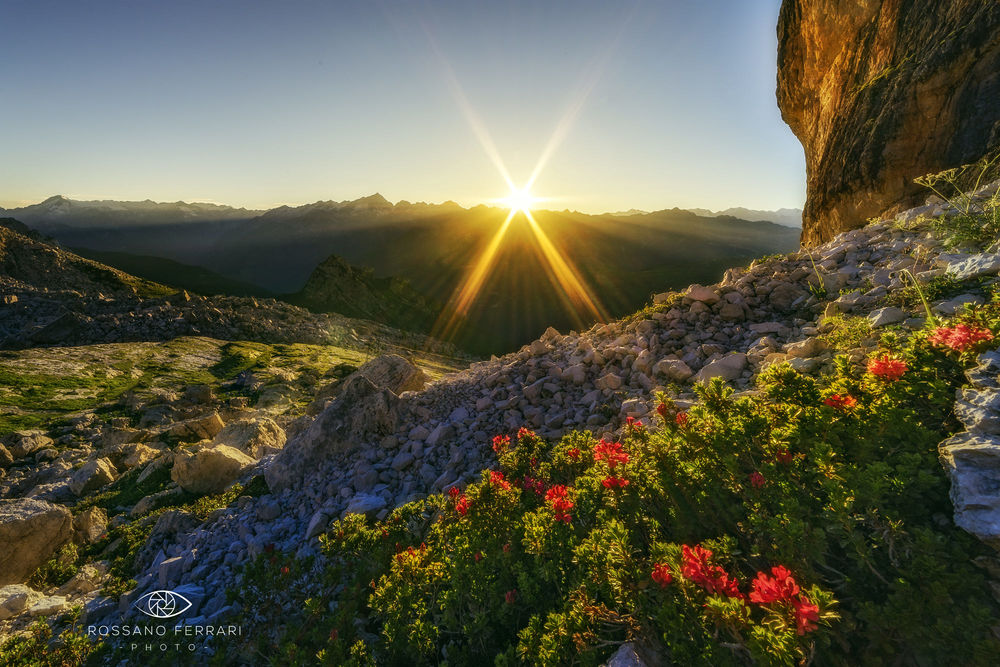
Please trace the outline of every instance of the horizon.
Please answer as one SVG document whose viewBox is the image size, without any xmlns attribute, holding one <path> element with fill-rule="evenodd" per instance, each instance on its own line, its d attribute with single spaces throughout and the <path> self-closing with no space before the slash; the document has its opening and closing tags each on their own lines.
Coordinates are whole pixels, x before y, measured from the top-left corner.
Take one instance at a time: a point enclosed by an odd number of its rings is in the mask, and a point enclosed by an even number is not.
<svg viewBox="0 0 1000 667">
<path fill-rule="evenodd" d="M 0 86 L 18 91 L 17 102 L 0 110 L 7 161 L 0 165 L 0 207 L 12 208 L 42 201 L 55 191 L 75 200 L 202 202 L 259 210 L 326 200 L 353 200 L 377 190 L 393 201 L 453 201 L 468 208 L 498 200 L 526 183 L 554 209 L 596 214 L 613 211 L 743 207 L 759 210 L 802 207 L 806 190 L 802 148 L 782 120 L 775 101 L 777 0 L 749 5 L 718 0 L 691 7 L 675 2 L 609 8 L 598 3 L 509 3 L 478 8 L 447 1 L 417 5 L 393 2 L 330 6 L 219 2 L 208 6 L 182 2 L 167 7 L 111 1 L 83 7 L 71 2 L 9 3 L 0 9 L 8 48 L 33 57 L 0 68 Z"/>
<path fill-rule="evenodd" d="M 323 203 L 348 204 L 375 197 L 381 197 L 394 207 L 404 204 L 417 206 L 440 207 L 451 204 L 467 211 L 482 207 L 493 209 L 509 209 L 508 205 L 499 200 L 468 205 L 463 205 L 451 199 L 436 202 L 428 201 L 392 200 L 387 198 L 378 191 L 352 199 L 337 200 L 333 199 L 322 199 L 301 203 L 279 203 L 267 208 L 253 208 L 234 206 L 221 201 L 182 199 L 171 201 L 160 201 L 149 198 L 139 199 L 81 199 L 60 194 L 51 195 L 39 201 L 14 203 L 14 205 L 6 205 L 0 200 L 0 211 L 9 212 L 19 209 L 42 204 L 50 200 L 60 198 L 78 203 L 117 203 L 136 204 L 149 203 L 157 205 L 180 205 L 207 204 L 237 210 L 245 210 L 249 212 L 264 213 L 285 207 L 293 209 Z M 676 210 L 689 212 L 700 215 L 697 211 L 707 211 L 719 215 L 728 210 L 741 208 L 760 213 L 790 211 L 801 211 L 800 207 L 783 207 L 775 209 L 755 209 L 743 206 L 736 206 L 717 209 L 701 206 L 686 208 L 675 206 L 650 209 L 641 209 L 633 208 L 624 210 L 591 212 L 570 208 L 558 209 L 541 205 L 532 207 L 532 212 L 565 212 L 596 217 L 608 215 L 639 215 Z"/>
</svg>

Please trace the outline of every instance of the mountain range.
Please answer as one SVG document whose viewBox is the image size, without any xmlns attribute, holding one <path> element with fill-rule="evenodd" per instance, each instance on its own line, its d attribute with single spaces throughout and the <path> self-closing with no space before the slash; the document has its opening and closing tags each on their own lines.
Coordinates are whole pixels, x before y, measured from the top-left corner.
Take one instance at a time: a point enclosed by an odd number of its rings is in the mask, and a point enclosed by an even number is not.
<svg viewBox="0 0 1000 667">
<path fill-rule="evenodd" d="M 80 202 L 56 196 L 38 204 L 4 212 L 82 254 L 150 280 L 184 287 L 200 293 L 284 294 L 291 302 L 358 316 L 385 316 L 389 325 L 426 330 L 462 283 L 507 217 L 507 210 L 483 205 L 466 209 L 451 201 L 438 204 L 391 202 L 376 194 L 352 201 L 321 201 L 298 207 L 283 206 L 263 212 L 208 204 L 136 202 Z M 798 230 L 770 222 L 726 216 L 706 216 L 677 208 L 653 212 L 592 215 L 567 210 L 533 212 L 541 230 L 613 318 L 634 311 L 655 291 L 715 280 L 725 269 L 762 255 L 789 251 L 798 246 Z M 456 337 L 456 344 L 476 354 L 506 352 L 534 338 L 549 325 L 562 329 L 585 328 L 593 322 L 569 306 L 529 224 L 520 214 L 512 221 L 485 280 Z M 349 300 L 376 293 L 386 298 L 378 307 L 366 308 Z M 314 272 L 332 256 L 339 258 L 318 277 Z M 349 298 L 333 297 L 341 288 Z"/>
</svg>

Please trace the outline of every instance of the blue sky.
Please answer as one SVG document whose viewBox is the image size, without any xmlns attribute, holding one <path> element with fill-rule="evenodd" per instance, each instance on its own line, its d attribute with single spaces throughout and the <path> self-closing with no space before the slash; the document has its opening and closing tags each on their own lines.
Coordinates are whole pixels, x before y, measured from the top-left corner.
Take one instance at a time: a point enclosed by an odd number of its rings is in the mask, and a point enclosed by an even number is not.
<svg viewBox="0 0 1000 667">
<path fill-rule="evenodd" d="M 81 199 L 200 200 L 255 207 L 357 198 L 378 191 L 391 200 L 455 201 L 468 206 L 506 195 L 508 188 L 482 144 L 486 134 L 517 185 L 527 181 L 554 134 L 558 137 L 531 190 L 552 200 L 546 206 L 595 212 L 633 208 L 802 206 L 805 186 L 803 150 L 781 119 L 774 100 L 778 0 L 598 2 L 575 1 L 455 2 L 182 1 L 62 2 L 0 0 L 0 34 L 6 55 L 0 60 L 0 207 L 31 203 L 57 193 Z"/>
</svg>

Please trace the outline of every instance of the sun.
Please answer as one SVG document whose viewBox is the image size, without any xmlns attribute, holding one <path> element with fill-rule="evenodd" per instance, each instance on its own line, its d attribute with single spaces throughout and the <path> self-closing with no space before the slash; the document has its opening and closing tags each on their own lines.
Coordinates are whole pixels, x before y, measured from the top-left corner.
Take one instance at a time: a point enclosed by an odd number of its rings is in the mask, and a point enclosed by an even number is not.
<svg viewBox="0 0 1000 667">
<path fill-rule="evenodd" d="M 508 196 L 498 201 L 510 208 L 511 212 L 529 213 L 535 203 L 541 200 L 532 195 L 527 187 L 522 189 L 512 189 Z"/>
</svg>

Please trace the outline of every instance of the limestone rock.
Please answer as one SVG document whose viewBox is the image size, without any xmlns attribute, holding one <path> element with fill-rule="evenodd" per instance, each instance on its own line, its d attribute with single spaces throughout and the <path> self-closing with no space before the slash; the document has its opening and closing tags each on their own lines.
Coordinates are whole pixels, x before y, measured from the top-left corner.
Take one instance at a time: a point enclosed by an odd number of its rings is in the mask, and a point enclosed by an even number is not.
<svg viewBox="0 0 1000 667">
<path fill-rule="evenodd" d="M 211 494 L 220 493 L 239 477 L 243 470 L 254 463 L 253 459 L 237 449 L 224 445 L 204 447 L 191 451 L 176 453 L 170 478 L 186 491 L 198 494 Z"/>
<path fill-rule="evenodd" d="M 13 584 L 0 587 L 0 621 L 6 620 L 21 613 L 31 604 L 43 595 L 26 586 L 19 584 Z"/>
<path fill-rule="evenodd" d="M 381 510 L 386 507 L 387 503 L 384 499 L 379 496 L 371 494 L 359 494 L 354 496 L 343 513 L 345 516 L 349 514 L 364 514 L 370 518 L 372 518 Z"/>
<path fill-rule="evenodd" d="M 952 483 L 950 495 L 955 511 L 955 524 L 1000 550 L 1000 437 L 961 433 L 941 443 L 939 450 L 941 460 Z"/>
<path fill-rule="evenodd" d="M 685 296 L 693 301 L 700 302 L 709 305 L 717 303 L 720 299 L 719 295 L 715 289 L 696 284 L 692 284 L 685 293 Z"/>
<path fill-rule="evenodd" d="M 51 446 L 54 441 L 42 432 L 35 430 L 15 432 L 8 441 L 7 448 L 14 459 L 22 458 L 38 450 Z"/>
<path fill-rule="evenodd" d="M 999 92 L 995 74 L 1000 68 L 1000 5 L 976 0 L 915 0 L 904 5 L 875 0 L 844 3 L 833 0 L 784 0 L 778 21 L 778 103 L 783 117 L 806 149 L 807 199 L 803 214 L 803 243 L 810 246 L 826 241 L 839 232 L 863 225 L 868 218 L 920 204 L 928 191 L 912 181 L 915 177 L 975 161 L 1000 147 L 1000 106 L 993 104 Z"/>
<path fill-rule="evenodd" d="M 872 312 L 868 316 L 869 323 L 874 328 L 895 324 L 905 320 L 907 316 L 903 310 L 895 307 L 885 307 Z"/>
<path fill-rule="evenodd" d="M 1000 254 L 980 253 L 981 254 L 970 255 L 962 259 L 948 263 L 946 273 L 959 280 L 966 280 L 985 275 L 996 275 L 1000 270 Z"/>
<path fill-rule="evenodd" d="M 387 389 L 398 395 L 406 391 L 419 391 L 427 384 L 428 378 L 424 372 L 399 355 L 391 354 L 378 357 L 367 362 L 358 369 L 357 373 L 367 378 L 377 387 Z"/>
<path fill-rule="evenodd" d="M 739 378 L 748 363 L 746 354 L 740 353 L 733 353 L 708 364 L 699 371 L 695 376 L 695 381 L 704 383 L 715 377 L 720 377 L 727 381 L 731 381 Z"/>
<path fill-rule="evenodd" d="M 205 416 L 177 423 L 169 429 L 168 434 L 184 442 L 194 442 L 215 437 L 224 428 L 224 423 L 218 413 L 212 413 Z"/>
<path fill-rule="evenodd" d="M 268 417 L 251 418 L 228 423 L 212 440 L 213 445 L 223 445 L 235 448 L 254 458 L 258 458 L 281 449 L 286 441 L 285 431 L 272 419 Z"/>
<path fill-rule="evenodd" d="M 689 379 L 694 373 L 690 367 L 683 360 L 669 359 L 663 359 L 656 363 L 653 369 L 655 373 L 665 376 L 670 380 L 678 382 L 683 382 Z"/>
<path fill-rule="evenodd" d="M 72 538 L 72 516 L 65 507 L 34 499 L 14 500 L 0 500 L 0 544 L 5 545 L 0 552 L 0 585 L 23 582 L 60 547 Z"/>
<path fill-rule="evenodd" d="M 352 449 L 369 439 L 380 439 L 394 431 L 399 418 L 398 411 L 399 397 L 388 389 L 379 389 L 366 377 L 359 375 L 347 381 L 340 395 L 325 408 L 305 431 L 288 442 L 265 472 L 265 477 L 271 491 L 287 488 L 301 478 L 307 472 L 313 470 L 330 455 Z"/>
<path fill-rule="evenodd" d="M 98 542 L 107 529 L 108 518 L 105 510 L 99 507 L 93 506 L 81 512 L 74 517 L 73 522 L 75 541 L 82 544 L 90 544 Z"/>
<path fill-rule="evenodd" d="M 77 471 L 72 477 L 69 484 L 70 490 L 77 496 L 82 496 L 94 490 L 99 489 L 111 483 L 116 479 L 118 472 L 108 458 L 100 458 L 88 462 Z"/>
</svg>

